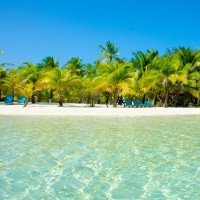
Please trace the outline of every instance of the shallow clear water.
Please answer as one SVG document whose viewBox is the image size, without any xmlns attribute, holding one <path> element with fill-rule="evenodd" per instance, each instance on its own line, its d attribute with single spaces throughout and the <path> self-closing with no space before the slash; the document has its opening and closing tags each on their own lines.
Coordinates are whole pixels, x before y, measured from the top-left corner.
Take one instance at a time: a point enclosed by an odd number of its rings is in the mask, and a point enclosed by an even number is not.
<svg viewBox="0 0 200 200">
<path fill-rule="evenodd" d="M 97 200 L 108 199 L 181 199 L 200 199 L 200 194 L 199 189 L 200 179 L 200 116 L 142 117 L 55 117 L 42 117 L 30 116 L 28 117 L 0 116 L 0 199 L 84 199 L 93 199 Z"/>
</svg>

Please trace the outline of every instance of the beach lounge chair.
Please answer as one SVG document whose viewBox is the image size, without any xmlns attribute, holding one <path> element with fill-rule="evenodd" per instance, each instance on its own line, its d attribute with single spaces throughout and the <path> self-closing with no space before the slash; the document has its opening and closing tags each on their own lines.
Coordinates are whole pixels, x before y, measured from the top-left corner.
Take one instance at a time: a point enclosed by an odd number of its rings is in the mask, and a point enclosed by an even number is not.
<svg viewBox="0 0 200 200">
<path fill-rule="evenodd" d="M 127 99 L 125 99 L 124 106 L 125 107 L 129 107 L 133 106 L 132 103 L 133 102 Z"/>
<path fill-rule="evenodd" d="M 25 96 L 21 96 L 17 102 L 19 104 L 24 104 L 26 100 L 26 97 Z"/>
<path fill-rule="evenodd" d="M 152 107 L 152 106 L 151 102 L 147 101 L 144 103 L 145 108 L 146 107 Z"/>
<path fill-rule="evenodd" d="M 136 100 L 133 101 L 133 106 L 136 107 L 144 107 L 145 105 L 143 103 Z"/>
<path fill-rule="evenodd" d="M 4 101 L 5 104 L 12 104 L 14 100 L 14 95 L 7 95 Z"/>
</svg>

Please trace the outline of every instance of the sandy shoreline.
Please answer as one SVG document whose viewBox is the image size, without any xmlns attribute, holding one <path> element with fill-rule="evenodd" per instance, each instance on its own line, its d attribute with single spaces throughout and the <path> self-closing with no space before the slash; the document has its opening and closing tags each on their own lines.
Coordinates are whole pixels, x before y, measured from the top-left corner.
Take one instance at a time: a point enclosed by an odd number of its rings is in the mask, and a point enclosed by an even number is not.
<svg viewBox="0 0 200 200">
<path fill-rule="evenodd" d="M 157 116 L 180 115 L 200 115 L 200 108 L 164 108 L 160 107 L 146 108 L 125 108 L 121 106 L 117 108 L 113 108 L 111 104 L 108 108 L 104 105 L 97 105 L 94 107 L 90 107 L 86 104 L 66 104 L 65 103 L 63 107 L 58 107 L 58 104 L 47 104 L 49 103 L 44 104 L 40 103 L 41 104 L 30 104 L 26 107 L 23 107 L 23 105 L 5 105 L 1 103 L 0 106 L 0 115 L 15 115 L 28 116 L 26 115 L 32 116 L 30 115 L 40 116 L 44 115 L 45 116 Z"/>
</svg>

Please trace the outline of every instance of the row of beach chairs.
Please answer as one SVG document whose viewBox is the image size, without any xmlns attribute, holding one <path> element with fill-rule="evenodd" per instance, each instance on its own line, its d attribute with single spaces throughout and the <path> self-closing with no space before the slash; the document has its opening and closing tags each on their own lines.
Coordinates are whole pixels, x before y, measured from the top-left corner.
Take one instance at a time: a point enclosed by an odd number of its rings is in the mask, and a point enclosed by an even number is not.
<svg viewBox="0 0 200 200">
<path fill-rule="evenodd" d="M 5 104 L 13 104 L 14 100 L 14 95 L 7 95 L 4 101 Z M 26 100 L 26 97 L 25 96 L 21 96 L 18 100 L 17 103 L 20 104 L 24 104 Z"/>
<path fill-rule="evenodd" d="M 146 101 L 143 103 L 139 101 L 136 100 L 132 101 L 127 99 L 125 99 L 124 103 L 124 107 L 152 107 L 152 106 L 151 102 L 147 101 Z"/>
<path fill-rule="evenodd" d="M 131 101 L 127 99 L 125 99 L 124 103 L 124 107 L 152 107 L 152 106 L 151 102 L 147 101 L 145 101 L 145 103 L 140 102 L 136 100 L 132 101 Z M 12 104 L 14 101 L 14 95 L 7 95 L 4 101 L 5 104 Z M 18 100 L 17 103 L 20 104 L 24 104 L 26 100 L 26 97 L 25 96 L 21 96 Z"/>
</svg>

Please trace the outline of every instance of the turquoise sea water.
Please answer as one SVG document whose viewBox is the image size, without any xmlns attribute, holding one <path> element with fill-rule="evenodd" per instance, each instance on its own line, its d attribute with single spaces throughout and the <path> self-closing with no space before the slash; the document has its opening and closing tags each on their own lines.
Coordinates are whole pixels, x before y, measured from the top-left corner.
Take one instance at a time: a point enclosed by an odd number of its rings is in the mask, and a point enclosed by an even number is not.
<svg viewBox="0 0 200 200">
<path fill-rule="evenodd" d="M 0 116 L 0 199 L 14 199 L 18 200 L 25 199 L 73 199 L 78 200 L 93 199 L 97 200 L 112 199 L 122 200 L 137 199 L 167 199 L 171 200 L 190 199 L 200 199 L 200 116 L 143 117 L 55 117 L 57 116 L 47 117 L 30 116 L 28 117 Z"/>
</svg>

